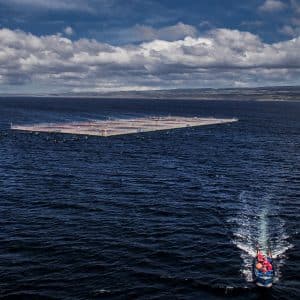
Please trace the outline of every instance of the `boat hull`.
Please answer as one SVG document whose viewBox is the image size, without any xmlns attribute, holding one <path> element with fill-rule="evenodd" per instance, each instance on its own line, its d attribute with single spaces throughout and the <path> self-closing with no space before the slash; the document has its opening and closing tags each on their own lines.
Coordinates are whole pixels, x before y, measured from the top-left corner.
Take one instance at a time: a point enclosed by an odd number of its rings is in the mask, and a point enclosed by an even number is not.
<svg viewBox="0 0 300 300">
<path fill-rule="evenodd" d="M 257 270 L 256 267 L 257 262 L 255 259 L 253 267 L 254 279 L 256 285 L 261 288 L 271 288 L 273 284 L 274 273 L 274 269 L 272 272 L 263 273 Z"/>
</svg>

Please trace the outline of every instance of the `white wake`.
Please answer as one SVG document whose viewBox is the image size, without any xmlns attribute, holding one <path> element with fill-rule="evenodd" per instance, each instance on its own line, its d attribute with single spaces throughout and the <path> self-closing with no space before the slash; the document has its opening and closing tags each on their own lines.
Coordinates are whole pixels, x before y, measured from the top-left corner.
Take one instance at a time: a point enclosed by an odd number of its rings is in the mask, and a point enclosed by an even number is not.
<svg viewBox="0 0 300 300">
<path fill-rule="evenodd" d="M 272 203 L 272 199 L 271 195 L 262 195 L 258 193 L 247 192 L 243 191 L 239 196 L 240 204 L 240 208 L 237 212 L 237 215 L 229 220 L 233 227 L 233 243 L 241 250 L 241 256 L 243 263 L 241 271 L 247 281 L 252 283 L 253 279 L 252 269 L 253 263 L 253 259 L 256 254 L 256 248 L 257 244 L 266 254 L 270 247 L 275 263 L 276 273 L 275 280 L 279 279 L 281 275 L 280 270 L 282 267 L 285 258 L 284 253 L 294 246 L 287 241 L 289 237 L 285 231 L 285 222 L 278 215 L 279 211 L 279 207 Z"/>
</svg>

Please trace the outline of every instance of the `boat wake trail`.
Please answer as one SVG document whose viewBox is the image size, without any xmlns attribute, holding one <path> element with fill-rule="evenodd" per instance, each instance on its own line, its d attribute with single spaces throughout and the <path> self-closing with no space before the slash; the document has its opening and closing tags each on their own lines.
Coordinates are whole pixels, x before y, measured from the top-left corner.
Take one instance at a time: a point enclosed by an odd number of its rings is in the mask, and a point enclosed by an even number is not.
<svg viewBox="0 0 300 300">
<path fill-rule="evenodd" d="M 285 231 L 285 223 L 279 215 L 279 206 L 273 203 L 271 195 L 243 191 L 239 196 L 240 206 L 236 217 L 234 217 L 229 220 L 233 227 L 233 243 L 241 250 L 241 256 L 243 263 L 241 271 L 249 283 L 253 281 L 252 269 L 253 259 L 256 254 L 256 246 L 259 245 L 260 249 L 266 252 L 270 247 L 274 259 L 276 259 L 276 272 L 275 281 L 279 279 L 281 275 L 280 270 L 285 261 L 284 253 L 294 246 L 288 242 L 289 237 Z"/>
</svg>

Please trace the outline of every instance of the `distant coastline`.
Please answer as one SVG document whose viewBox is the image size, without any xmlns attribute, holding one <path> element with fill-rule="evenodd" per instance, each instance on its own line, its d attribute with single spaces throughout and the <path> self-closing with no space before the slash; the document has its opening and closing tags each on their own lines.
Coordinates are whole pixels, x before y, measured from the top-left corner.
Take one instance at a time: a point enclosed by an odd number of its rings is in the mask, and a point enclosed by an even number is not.
<svg viewBox="0 0 300 300">
<path fill-rule="evenodd" d="M 0 94 L 0 98 L 7 97 L 42 97 L 71 98 L 91 98 L 114 99 L 141 99 L 166 100 L 170 99 L 179 100 L 229 100 L 262 101 L 300 101 L 300 86 L 282 86 L 278 87 L 268 87 L 246 88 L 228 88 L 216 89 L 210 88 L 188 89 L 151 90 L 143 91 L 125 91 L 103 92 L 60 93 L 36 94 Z"/>
</svg>

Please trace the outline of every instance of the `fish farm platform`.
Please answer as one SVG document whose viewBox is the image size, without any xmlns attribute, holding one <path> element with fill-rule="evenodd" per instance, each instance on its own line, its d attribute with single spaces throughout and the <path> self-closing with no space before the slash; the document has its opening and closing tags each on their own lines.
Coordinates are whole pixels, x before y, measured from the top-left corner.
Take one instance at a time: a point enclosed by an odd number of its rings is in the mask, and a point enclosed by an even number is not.
<svg viewBox="0 0 300 300">
<path fill-rule="evenodd" d="M 180 128 L 229 123 L 239 121 L 235 118 L 229 119 L 208 118 L 190 117 L 147 117 L 145 118 L 119 119 L 101 120 L 97 120 L 81 122 L 57 123 L 47 123 L 28 125 L 11 125 L 11 129 L 15 130 L 33 132 L 62 133 L 69 134 L 99 136 L 104 137 L 129 134 L 173 129 Z"/>
</svg>

